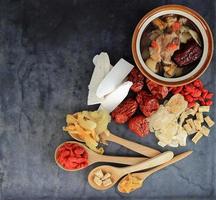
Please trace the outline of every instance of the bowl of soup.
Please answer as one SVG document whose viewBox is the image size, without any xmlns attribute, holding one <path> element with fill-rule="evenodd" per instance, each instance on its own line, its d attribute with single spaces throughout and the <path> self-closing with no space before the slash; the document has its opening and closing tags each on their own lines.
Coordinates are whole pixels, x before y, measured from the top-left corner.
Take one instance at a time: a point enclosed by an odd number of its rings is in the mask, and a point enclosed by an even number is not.
<svg viewBox="0 0 216 200">
<path fill-rule="evenodd" d="M 137 25 L 134 31 L 132 41 L 132 51 L 135 62 L 141 72 L 149 79 L 161 85 L 172 86 L 178 86 L 188 84 L 201 76 L 205 71 L 207 69 L 212 58 L 214 45 L 212 33 L 206 21 L 196 12 L 188 7 L 177 5 L 165 5 L 152 10 L 143 17 Z"/>
</svg>

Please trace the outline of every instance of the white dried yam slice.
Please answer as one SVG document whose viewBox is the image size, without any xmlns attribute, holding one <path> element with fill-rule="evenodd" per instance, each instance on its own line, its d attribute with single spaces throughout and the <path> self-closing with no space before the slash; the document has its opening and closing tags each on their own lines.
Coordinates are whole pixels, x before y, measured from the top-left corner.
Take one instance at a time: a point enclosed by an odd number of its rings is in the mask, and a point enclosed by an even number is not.
<svg viewBox="0 0 216 200">
<path fill-rule="evenodd" d="M 211 127 L 216 123 L 208 116 L 204 118 L 205 121 L 209 127 Z"/>
<path fill-rule="evenodd" d="M 196 144 L 203 136 L 203 134 L 199 132 L 195 133 L 197 134 L 192 138 L 192 141 Z"/>
</svg>

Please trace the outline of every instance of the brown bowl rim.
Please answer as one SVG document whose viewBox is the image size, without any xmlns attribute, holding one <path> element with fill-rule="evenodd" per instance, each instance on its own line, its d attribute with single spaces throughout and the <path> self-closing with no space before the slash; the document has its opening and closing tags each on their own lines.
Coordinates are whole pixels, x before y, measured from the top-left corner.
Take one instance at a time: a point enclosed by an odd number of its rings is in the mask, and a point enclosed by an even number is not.
<svg viewBox="0 0 216 200">
<path fill-rule="evenodd" d="M 132 52 L 134 60 L 137 66 L 142 73 L 149 79 L 161 85 L 168 86 L 179 86 L 187 84 L 199 78 L 207 69 L 211 61 L 213 55 L 214 45 L 213 39 L 213 35 L 209 26 L 202 16 L 198 13 L 190 8 L 189 8 L 185 6 L 173 4 L 169 4 L 169 5 L 160 6 L 152 10 L 142 17 L 138 24 L 137 25 L 134 31 L 132 39 Z M 151 75 L 146 71 L 144 69 L 138 58 L 137 52 L 136 49 L 136 44 L 137 38 L 139 31 L 143 24 L 148 18 L 157 13 L 161 11 L 167 10 L 168 9 L 178 10 L 186 12 L 196 18 L 202 25 L 206 32 L 209 45 L 207 56 L 202 66 L 198 72 L 197 70 L 197 73 L 190 77 L 184 80 L 180 81 L 172 82 L 160 80 L 156 78 Z"/>
</svg>

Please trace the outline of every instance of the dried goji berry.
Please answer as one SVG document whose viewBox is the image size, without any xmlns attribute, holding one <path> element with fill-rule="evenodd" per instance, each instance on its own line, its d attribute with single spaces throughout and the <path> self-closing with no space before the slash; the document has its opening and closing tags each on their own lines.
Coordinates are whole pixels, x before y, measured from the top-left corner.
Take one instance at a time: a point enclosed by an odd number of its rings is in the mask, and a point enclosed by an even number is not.
<svg viewBox="0 0 216 200">
<path fill-rule="evenodd" d="M 200 97 L 202 92 L 198 89 L 196 87 L 193 92 L 192 91 L 191 96 L 196 97 Z"/>
<path fill-rule="evenodd" d="M 185 100 L 189 102 L 193 102 L 194 100 L 194 99 L 191 95 L 188 95 L 184 96 Z"/>
<path fill-rule="evenodd" d="M 214 95 L 213 93 L 208 93 L 205 98 L 208 99 L 212 99 Z"/>
<path fill-rule="evenodd" d="M 213 101 L 211 100 L 207 100 L 205 103 L 206 106 L 211 106 L 213 103 Z"/>
<path fill-rule="evenodd" d="M 203 88 L 203 84 L 201 80 L 198 79 L 194 81 L 193 84 L 195 87 L 199 88 Z"/>
<path fill-rule="evenodd" d="M 189 85 L 185 85 L 185 91 L 191 93 L 193 93 L 195 89 L 195 87 L 191 84 L 187 84 Z"/>
<path fill-rule="evenodd" d="M 195 106 L 195 102 L 194 101 L 189 103 L 188 104 L 188 108 L 191 108 Z"/>
<path fill-rule="evenodd" d="M 74 153 L 79 155 L 84 153 L 85 150 L 84 149 L 80 147 L 76 147 L 76 150 L 75 148 Z"/>
</svg>

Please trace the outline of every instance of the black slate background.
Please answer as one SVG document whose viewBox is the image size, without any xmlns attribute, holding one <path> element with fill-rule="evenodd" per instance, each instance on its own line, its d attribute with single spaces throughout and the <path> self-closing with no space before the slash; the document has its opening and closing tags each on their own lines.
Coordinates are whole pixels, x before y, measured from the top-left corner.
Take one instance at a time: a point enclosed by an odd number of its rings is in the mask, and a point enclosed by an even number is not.
<svg viewBox="0 0 216 200">
<path fill-rule="evenodd" d="M 188 140 L 188 146 L 174 151 L 178 153 L 192 148 L 195 152 L 187 159 L 156 174 L 147 180 L 142 189 L 128 196 L 119 194 L 114 188 L 104 192 L 98 192 L 89 187 L 87 183 L 87 175 L 92 166 L 86 170 L 74 173 L 68 173 L 61 170 L 54 163 L 53 155 L 56 145 L 71 138 L 61 131 L 65 121 L 65 114 L 85 109 L 95 109 L 95 107 L 87 107 L 87 88 L 93 69 L 92 58 L 96 54 L 106 50 L 109 54 L 113 65 L 122 57 L 133 63 L 131 51 L 131 40 L 133 31 L 140 18 L 148 11 L 160 5 L 174 3 L 188 6 L 196 10 L 206 19 L 215 34 L 215 0 L 178 0 L 174 1 L 144 0 L 127 1 L 123 0 L 28 0 L 0 0 L 0 7 L 0 200 L 35 199 L 94 199 L 100 198 L 107 199 L 190 199 L 216 199 L 216 175 L 215 171 L 216 135 L 214 128 L 210 137 L 204 139 L 196 146 Z M 151 136 L 142 140 L 135 136 L 124 126 L 118 126 L 112 122 L 110 129 L 115 133 L 121 136 L 150 146 L 157 147 L 155 138 Z M 209 90 L 216 92 L 215 85 L 215 57 L 202 79 Z M 116 155 L 137 155 L 115 144 L 110 144 L 106 150 L 107 154 Z M 215 106 L 211 112 L 211 116 L 215 117 Z"/>
</svg>

